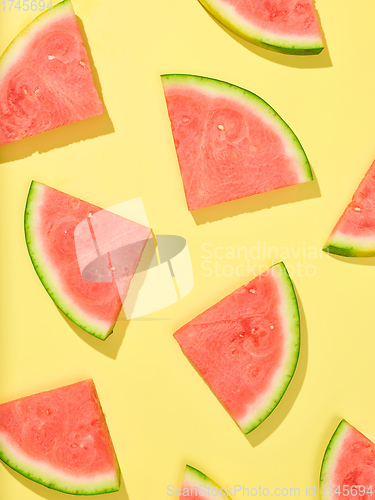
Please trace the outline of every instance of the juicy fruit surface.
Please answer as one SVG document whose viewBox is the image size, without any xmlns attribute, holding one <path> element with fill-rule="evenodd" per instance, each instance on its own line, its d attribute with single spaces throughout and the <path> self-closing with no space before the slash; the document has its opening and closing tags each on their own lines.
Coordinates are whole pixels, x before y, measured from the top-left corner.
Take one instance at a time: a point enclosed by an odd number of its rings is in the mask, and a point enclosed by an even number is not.
<svg viewBox="0 0 375 500">
<path fill-rule="evenodd" d="M 74 493 L 97 488 L 96 484 L 106 479 L 113 491 L 119 490 L 119 471 L 115 453 L 93 381 L 88 380 L 68 386 L 5 403 L 0 405 L 0 457 L 9 465 L 28 477 L 52 488 Z"/>
<path fill-rule="evenodd" d="M 375 255 L 375 160 L 367 172 L 354 194 L 352 200 L 347 207 L 332 232 L 328 240 L 324 249 L 329 252 L 346 256 L 371 256 Z"/>
<path fill-rule="evenodd" d="M 40 16 L 19 35 L 8 48 L 0 60 L 0 145 L 15 141 L 54 128 L 101 114 L 104 110 L 94 85 L 88 58 L 74 12 L 69 0 L 65 0 Z"/>
<path fill-rule="evenodd" d="M 323 462 L 321 474 L 321 486 L 330 484 L 335 485 L 331 498 L 335 499 L 342 498 L 343 494 L 343 486 L 346 484 L 350 492 L 348 499 L 358 497 L 369 500 L 373 497 L 367 491 L 374 492 L 375 486 L 375 444 L 344 420 L 339 425 L 327 449 Z M 340 495 L 338 492 L 337 486 L 340 486 Z"/>
<path fill-rule="evenodd" d="M 280 283 L 277 271 L 285 272 L 282 265 L 277 265 L 248 283 L 235 291 L 177 331 L 174 335 L 186 355 L 194 365 L 231 415 L 245 432 L 249 432 L 258 425 L 275 407 L 286 388 L 294 371 L 298 357 L 299 347 L 299 322 L 295 317 L 292 332 L 288 331 L 285 305 L 284 290 Z M 288 361 L 288 351 L 293 351 L 291 366 Z M 294 310 L 298 317 L 298 310 Z M 295 302 L 292 307 L 297 307 Z"/>
<path fill-rule="evenodd" d="M 218 496 L 224 500 L 230 500 L 230 496 L 229 498 L 220 487 L 207 476 L 198 470 L 188 465 L 187 464 L 181 490 L 180 499 L 195 499 L 200 500 L 207 499 L 217 499 Z"/>
<path fill-rule="evenodd" d="M 226 83 L 189 75 L 164 75 L 163 80 L 164 90 L 186 197 L 189 210 L 200 208 L 311 180 L 311 171 L 306 157 L 296 137 L 276 113 L 263 101 L 252 93 Z"/>
<path fill-rule="evenodd" d="M 319 53 L 323 47 L 323 42 L 313 0 L 199 0 L 207 9 L 225 25 L 244 38 L 278 51 L 298 54 Z"/>
<path fill-rule="evenodd" d="M 34 266 L 42 282 L 58 307 L 71 319 L 89 332 L 101 338 L 105 338 L 110 333 L 119 314 L 132 277 L 135 271 L 147 239 L 150 233 L 150 229 L 113 214 L 84 201 L 39 183 L 33 182 L 30 191 L 25 216 L 25 228 L 28 247 Z M 131 250 L 116 257 L 116 266 L 118 261 L 126 271 L 126 275 L 119 275 L 119 265 L 115 276 L 110 250 L 106 245 L 111 242 L 110 233 L 116 236 L 120 244 L 118 233 L 130 244 Z M 93 247 L 99 265 L 91 272 L 89 265 L 83 277 L 77 254 L 78 247 L 82 254 L 94 260 L 90 252 Z M 87 319 L 87 324 L 83 324 L 76 316 Z M 77 241 L 77 228 L 80 229 L 80 237 Z M 61 297 L 67 300 L 65 304 Z"/>
<path fill-rule="evenodd" d="M 256 26 L 266 31 L 281 35 L 297 35 L 315 38 L 320 38 L 320 30 L 312 0 L 220 0 L 225 4 L 232 6 L 242 17 Z"/>
</svg>

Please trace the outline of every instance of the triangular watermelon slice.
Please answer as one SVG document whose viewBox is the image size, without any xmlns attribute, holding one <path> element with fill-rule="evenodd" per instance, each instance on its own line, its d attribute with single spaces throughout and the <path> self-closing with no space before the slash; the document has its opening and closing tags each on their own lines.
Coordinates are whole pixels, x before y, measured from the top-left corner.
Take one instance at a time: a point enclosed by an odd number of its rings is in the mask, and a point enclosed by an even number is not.
<svg viewBox="0 0 375 500">
<path fill-rule="evenodd" d="M 238 289 L 182 327 L 174 335 L 184 352 L 243 431 L 248 434 L 259 425 L 274 409 L 285 392 L 294 373 L 299 355 L 300 339 L 300 328 L 298 307 L 293 286 L 283 263 L 279 263 Z"/>
<path fill-rule="evenodd" d="M 331 233 L 323 250 L 327 252 L 344 256 L 361 257 L 375 256 L 375 160 L 367 172 L 354 194 L 352 200 L 347 207 Z"/>
<path fill-rule="evenodd" d="M 264 101 L 253 93 L 222 81 L 191 75 L 163 75 L 162 81 L 188 207 L 192 210 L 312 180 L 312 172 L 303 148 L 294 133 L 275 111 Z"/>
<path fill-rule="evenodd" d="M 334 433 L 326 450 L 322 464 L 320 478 L 320 486 L 322 498 L 333 500 L 338 500 L 347 497 L 351 499 L 355 497 L 366 500 L 370 500 L 375 492 L 375 444 L 366 437 L 347 422 L 342 420 Z"/>
<path fill-rule="evenodd" d="M 206 499 L 211 500 L 216 500 L 220 498 L 224 500 L 231 500 L 230 497 L 224 492 L 226 491 L 204 474 L 198 470 L 186 464 L 185 474 L 181 488 L 181 494 L 179 498 L 182 500 L 202 500 Z"/>
<path fill-rule="evenodd" d="M 51 9 L 47 9 L 23 30 L 8 47 L 0 59 L 0 145 L 8 143 L 77 121 L 103 114 L 104 110 L 95 88 L 88 58 L 73 8 L 70 0 L 64 0 Z"/>
<path fill-rule="evenodd" d="M 218 20 L 230 30 L 244 39 L 269 49 L 288 54 L 300 55 L 319 54 L 324 47 L 316 12 L 315 13 L 314 0 L 199 0 L 204 7 Z"/>
<path fill-rule="evenodd" d="M 29 253 L 35 269 L 42 283 L 55 303 L 72 321 L 91 334 L 103 340 L 111 333 L 118 316 L 147 241 L 151 233 L 151 229 L 40 183 L 33 181 L 30 188 L 25 211 L 25 234 Z"/>
<path fill-rule="evenodd" d="M 0 458 L 13 469 L 25 476 L 50 488 L 72 494 L 91 495 L 118 491 L 120 486 L 120 470 L 105 419 L 93 381 L 87 380 L 82 382 L 26 397 L 0 405 Z"/>
</svg>

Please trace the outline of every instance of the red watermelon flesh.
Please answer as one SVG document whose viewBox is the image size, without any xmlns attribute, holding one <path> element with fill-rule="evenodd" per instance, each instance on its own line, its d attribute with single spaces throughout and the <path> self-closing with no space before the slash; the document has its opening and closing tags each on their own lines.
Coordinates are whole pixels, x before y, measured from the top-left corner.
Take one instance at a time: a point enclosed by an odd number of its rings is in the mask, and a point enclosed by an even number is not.
<svg viewBox="0 0 375 500">
<path fill-rule="evenodd" d="M 352 199 L 334 228 L 323 250 L 328 252 L 345 256 L 375 256 L 375 160 L 367 172 L 354 194 Z"/>
<path fill-rule="evenodd" d="M 99 494 L 118 490 L 120 483 L 120 471 L 109 432 L 94 384 L 91 379 L 82 382 L 26 397 L 0 405 L 0 458 L 11 467 L 25 476 L 50 488 L 74 494 Z"/>
<path fill-rule="evenodd" d="M 278 403 L 286 389 L 293 375 L 299 355 L 299 314 L 293 287 L 284 265 L 280 263 L 232 293 L 178 330 L 174 335 L 185 354 L 197 369 L 216 395 L 244 432 L 248 433 L 260 424 L 272 411 Z"/>
<path fill-rule="evenodd" d="M 75 14 L 70 0 L 64 0 L 35 19 L 9 46 L 0 60 L 0 145 L 8 143 L 77 121 L 103 114 L 104 110 L 95 87 L 86 50 L 84 46 Z"/>
<path fill-rule="evenodd" d="M 34 181 L 30 188 L 25 215 L 25 230 L 28 249 L 36 271 L 46 289 L 58 307 L 74 322 L 90 333 L 104 340 L 112 331 L 119 314 L 132 278 L 135 272 L 151 230 L 146 227 L 118 216 L 77 198 Z M 112 250 L 116 251 L 114 264 L 111 258 Z M 121 254 L 119 248 L 113 245 L 125 246 Z M 89 262 L 95 264 L 90 267 Z"/>
<path fill-rule="evenodd" d="M 375 444 L 366 437 L 347 422 L 342 420 L 335 432 L 327 448 L 322 465 L 320 481 L 320 485 L 325 497 L 334 500 L 338 500 L 344 496 L 349 499 L 360 498 L 364 500 L 370 500 L 375 492 Z M 332 492 L 329 485 L 334 485 Z M 345 485 L 349 494 L 344 489 Z"/>
<path fill-rule="evenodd" d="M 312 180 L 312 175 L 308 160 L 297 138 L 288 126 L 272 108 L 255 94 L 226 83 L 211 79 L 189 75 L 163 75 L 162 80 L 181 174 L 189 210 L 196 209 Z"/>
<path fill-rule="evenodd" d="M 323 48 L 323 41 L 313 0 L 200 0 L 203 6 L 216 18 L 232 31 L 245 39 L 270 49 L 285 53 L 301 55 L 318 54 Z"/>
</svg>

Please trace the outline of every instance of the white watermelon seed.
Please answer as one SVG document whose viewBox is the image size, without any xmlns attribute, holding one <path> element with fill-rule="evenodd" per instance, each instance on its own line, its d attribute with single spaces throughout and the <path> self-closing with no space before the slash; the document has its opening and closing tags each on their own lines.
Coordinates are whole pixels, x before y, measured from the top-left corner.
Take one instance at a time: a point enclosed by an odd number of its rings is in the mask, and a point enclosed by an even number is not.
<svg viewBox="0 0 375 500">
<path fill-rule="evenodd" d="M 56 58 L 52 55 L 49 55 L 48 58 L 49 60 L 53 60 Z"/>
<path fill-rule="evenodd" d="M 271 324 L 270 329 L 273 330 L 274 328 L 273 324 L 272 326 Z"/>
<path fill-rule="evenodd" d="M 185 116 L 184 117 L 183 116 L 181 120 L 183 123 L 187 123 L 189 121 L 189 117 Z"/>
<path fill-rule="evenodd" d="M 359 207 L 355 207 L 355 209 L 354 210 L 358 212 L 362 211 L 361 210 Z"/>
<path fill-rule="evenodd" d="M 85 67 L 85 63 L 82 61 L 80 61 L 79 64 L 84 67 Z"/>
<path fill-rule="evenodd" d="M 110 269 L 111 271 L 115 271 L 116 268 L 115 267 L 111 267 Z"/>
<path fill-rule="evenodd" d="M 225 130 L 223 125 L 221 124 L 219 124 L 218 127 L 221 131 L 224 131 Z"/>
<path fill-rule="evenodd" d="M 255 290 L 254 289 L 250 289 L 249 292 L 254 294 L 255 292 Z"/>
</svg>

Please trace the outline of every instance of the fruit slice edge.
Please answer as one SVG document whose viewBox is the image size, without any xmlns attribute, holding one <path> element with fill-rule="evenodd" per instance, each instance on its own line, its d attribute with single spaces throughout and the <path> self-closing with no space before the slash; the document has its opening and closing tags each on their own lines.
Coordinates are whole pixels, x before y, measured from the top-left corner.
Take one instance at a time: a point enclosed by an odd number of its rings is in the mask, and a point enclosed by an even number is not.
<svg viewBox="0 0 375 500">
<path fill-rule="evenodd" d="M 284 264 L 280 263 L 275 265 L 244 286 L 236 290 L 179 329 L 174 335 L 184 353 L 232 417 L 246 434 L 252 431 L 264 420 L 268 417 L 280 401 L 292 378 L 297 365 L 300 348 L 300 324 L 298 306 L 293 286 Z M 218 361 L 207 350 L 205 338 L 212 339 L 215 334 L 219 335 L 215 329 L 217 322 L 234 320 L 242 323 L 242 318 L 248 318 L 253 306 L 247 306 L 248 297 L 251 284 L 261 279 L 266 280 L 267 285 L 273 288 L 271 303 L 277 299 L 277 306 L 273 317 L 277 322 L 277 327 L 273 330 L 278 353 L 270 355 L 274 348 L 267 352 L 267 361 L 273 360 L 268 372 L 262 376 L 272 380 L 267 382 L 262 389 L 250 382 L 248 376 L 244 376 L 242 382 L 238 377 L 236 366 L 242 359 L 247 367 L 248 363 L 248 346 L 234 365 L 232 359 L 225 354 L 230 347 L 234 346 L 233 342 L 238 333 L 236 329 L 236 322 L 230 329 L 234 335 L 233 339 L 226 338 L 227 334 L 223 332 L 223 352 L 220 356 L 219 374 L 204 364 L 209 362 L 214 367 Z M 227 304 L 239 303 L 241 294 L 247 291 L 244 304 L 241 314 L 236 304 L 236 311 L 227 312 Z M 195 337 L 194 327 L 208 331 L 207 337 Z M 238 396 L 233 399 L 232 388 L 234 378 L 238 387 Z M 207 318 L 215 318 L 212 328 Z M 246 396 L 249 387 L 251 387 L 251 396 Z M 210 381 L 202 374 L 208 372 Z M 227 374 L 226 379 L 222 377 L 223 370 Z M 216 385 L 222 397 L 215 392 Z M 262 294 L 258 300 L 264 302 Z M 243 337 L 248 335 L 244 333 L 238 337 Z M 228 401 L 226 405 L 221 398 Z M 250 320 L 249 329 L 253 326 Z M 271 277 L 267 277 L 267 273 L 271 273 Z M 263 329 L 262 320 L 259 324 Z M 269 327 L 267 318 L 265 324 Z M 199 347 L 192 347 L 192 343 Z"/>
<path fill-rule="evenodd" d="M 25 477 L 49 488 L 71 494 L 88 495 L 93 495 L 118 491 L 120 486 L 120 469 L 97 393 L 92 380 L 86 380 L 72 385 L 26 397 L 0 405 L 0 458 L 5 463 L 11 468 Z M 67 389 L 74 393 L 76 387 L 78 393 L 90 391 L 96 406 L 96 415 L 92 414 L 92 418 L 98 418 L 107 440 L 107 451 L 111 456 L 111 470 L 104 473 L 98 472 L 80 475 L 71 474 L 50 464 L 46 461 L 34 458 L 24 451 L 19 444 L 12 441 L 12 437 L 6 430 L 1 431 L 2 424 L 7 424 L 7 408 L 3 415 L 3 408 L 10 407 L 17 413 L 16 405 L 30 401 L 32 406 L 34 398 L 39 400 L 45 395 L 54 397 L 55 390 L 58 397 L 58 392 Z M 41 428 L 42 442 L 45 437 Z M 56 397 L 55 404 L 59 405 Z M 40 404 L 43 408 L 43 399 Z M 5 418 L 4 423 L 1 418 Z"/>
<path fill-rule="evenodd" d="M 315 36 L 307 37 L 289 34 L 279 34 L 258 27 L 239 13 L 229 3 L 222 0 L 199 0 L 205 9 L 215 18 L 231 31 L 242 38 L 262 47 L 286 54 L 297 55 L 315 55 L 320 53 L 324 47 L 322 36 L 320 32 L 319 24 L 315 9 L 314 12 L 315 17 L 314 22 L 318 27 L 319 35 Z"/>
<path fill-rule="evenodd" d="M 174 139 L 179 148 L 177 154 L 189 210 L 200 208 L 281 188 L 313 180 L 311 168 L 305 152 L 295 133 L 270 105 L 257 95 L 245 89 L 223 81 L 189 74 L 166 74 L 161 77 Z M 223 106 L 223 112 L 230 108 L 230 102 L 236 115 L 241 110 L 249 115 L 245 120 L 246 126 L 261 128 L 261 132 L 257 131 L 256 146 L 260 148 L 256 155 L 261 154 L 262 162 L 271 161 L 276 157 L 281 166 L 277 166 L 277 178 L 267 178 L 265 170 L 260 170 L 251 182 L 247 168 L 260 169 L 254 162 L 259 161 L 251 154 L 243 157 L 245 162 L 237 172 L 228 169 L 228 185 L 224 186 L 225 180 L 221 164 L 213 163 L 209 168 L 217 168 L 221 174 L 214 189 L 209 183 L 206 160 L 200 155 L 197 159 L 196 167 L 191 166 L 185 155 L 185 148 L 192 146 L 186 143 L 186 132 L 179 138 L 179 125 L 171 115 L 173 109 L 169 100 L 173 98 L 173 107 L 177 106 L 176 99 L 182 100 L 181 109 L 183 109 L 185 95 L 191 94 L 197 105 L 201 105 L 200 100 L 209 109 L 208 113 L 212 113 L 210 101 L 214 99 L 214 108 Z M 196 141 L 203 147 L 206 132 L 192 128 L 193 122 L 189 126 L 190 133 L 194 135 L 194 148 L 198 147 Z M 262 136 L 267 137 L 267 133 L 274 134 L 278 141 L 270 144 L 261 141 Z M 203 190 L 206 194 L 195 192 L 199 189 L 191 184 L 200 181 Z M 236 187 L 242 174 L 244 181 L 244 188 Z M 228 148 L 238 147 L 228 142 Z M 233 192 L 227 193 L 229 185 Z M 202 154 L 194 150 L 192 154 Z M 246 155 L 245 150 L 239 154 Z M 191 110 L 193 118 L 195 110 Z M 246 141 L 255 139 L 248 137 Z"/>
<path fill-rule="evenodd" d="M 199 470 L 186 464 L 186 468 L 182 486 L 182 494 L 179 498 L 206 498 L 214 500 L 218 498 L 222 498 L 225 500 L 231 500 L 230 497 L 225 494 L 225 490 L 223 489 L 211 479 Z M 185 495 L 190 492 L 190 495 Z"/>
</svg>

